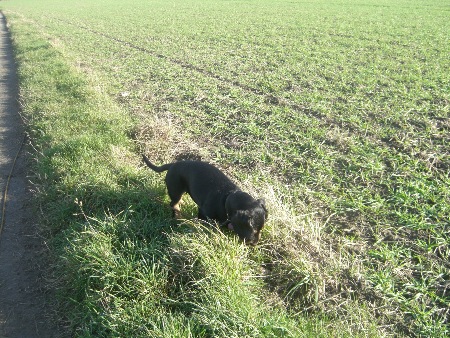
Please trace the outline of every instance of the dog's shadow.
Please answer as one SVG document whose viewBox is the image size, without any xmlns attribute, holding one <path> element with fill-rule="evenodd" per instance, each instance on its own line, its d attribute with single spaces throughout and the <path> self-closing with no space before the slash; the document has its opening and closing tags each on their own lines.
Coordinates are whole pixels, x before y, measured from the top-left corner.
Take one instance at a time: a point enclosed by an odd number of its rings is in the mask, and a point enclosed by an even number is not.
<svg viewBox="0 0 450 338">
<path fill-rule="evenodd" d="M 219 229 L 218 225 L 212 221 L 208 222 L 197 219 L 197 206 L 187 193 L 183 195 L 181 206 L 181 214 L 179 219 L 173 218 L 172 211 L 169 205 L 170 200 L 162 177 L 147 172 L 136 175 L 125 175 L 119 178 L 115 187 L 96 184 L 95 189 L 69 192 L 67 198 L 58 203 L 67 204 L 59 209 L 65 209 L 68 215 L 75 216 L 78 223 L 83 224 L 89 223 L 90 227 L 106 228 L 121 241 L 131 240 L 138 241 L 159 240 L 166 243 L 167 233 L 181 233 L 190 232 L 189 227 L 197 223 L 206 227 Z M 68 230 L 54 228 L 54 232 Z M 109 227 L 103 225 L 109 222 L 113 223 Z"/>
</svg>

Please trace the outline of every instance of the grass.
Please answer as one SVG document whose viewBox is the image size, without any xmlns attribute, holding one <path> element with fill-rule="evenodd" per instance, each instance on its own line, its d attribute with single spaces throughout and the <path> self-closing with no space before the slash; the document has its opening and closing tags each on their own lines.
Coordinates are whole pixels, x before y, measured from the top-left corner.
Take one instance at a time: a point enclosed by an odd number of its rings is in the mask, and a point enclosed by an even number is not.
<svg viewBox="0 0 450 338">
<path fill-rule="evenodd" d="M 311 3 L 259 1 L 237 2 L 204 1 L 174 2 L 107 1 L 70 3 L 49 0 L 36 3 L 25 0 L 2 4 L 12 28 L 20 74 L 22 102 L 35 149 L 37 194 L 55 250 L 55 273 L 60 274 L 61 297 L 72 330 L 79 336 L 376 336 L 393 335 L 448 336 L 449 224 L 449 142 L 448 7 L 436 1 L 365 2 L 346 1 L 336 4 L 320 1 Z M 254 249 L 244 248 L 231 237 L 194 223 L 177 226 L 170 219 L 161 178 L 139 168 L 139 152 L 146 152 L 158 164 L 176 158 L 199 157 L 217 164 L 249 191 L 267 200 L 271 217 L 260 245 Z M 188 201 L 185 217 L 195 215 L 194 205 Z"/>
</svg>

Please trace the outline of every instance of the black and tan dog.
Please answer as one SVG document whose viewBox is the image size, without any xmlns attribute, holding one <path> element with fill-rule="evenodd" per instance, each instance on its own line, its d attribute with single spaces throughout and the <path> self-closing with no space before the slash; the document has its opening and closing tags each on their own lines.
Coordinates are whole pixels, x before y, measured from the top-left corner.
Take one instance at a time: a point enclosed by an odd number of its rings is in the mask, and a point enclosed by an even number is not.
<svg viewBox="0 0 450 338">
<path fill-rule="evenodd" d="M 180 203 L 182 195 L 187 192 L 198 206 L 198 218 L 204 220 L 210 219 L 218 221 L 222 226 L 226 226 L 237 234 L 247 244 L 254 245 L 259 241 L 260 233 L 268 216 L 264 200 L 260 199 L 255 199 L 248 194 L 242 191 L 223 173 L 218 169 L 210 164 L 199 161 L 182 161 L 166 164 L 158 167 L 151 163 L 147 157 L 143 156 L 144 162 L 153 170 L 157 172 L 168 171 L 165 180 L 175 218 L 180 215 Z"/>
</svg>

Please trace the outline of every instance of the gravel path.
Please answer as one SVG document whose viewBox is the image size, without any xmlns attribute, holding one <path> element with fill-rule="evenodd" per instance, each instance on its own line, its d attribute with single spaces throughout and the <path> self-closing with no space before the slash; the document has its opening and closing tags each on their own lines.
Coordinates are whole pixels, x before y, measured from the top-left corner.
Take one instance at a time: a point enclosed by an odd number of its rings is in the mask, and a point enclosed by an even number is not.
<svg viewBox="0 0 450 338">
<path fill-rule="evenodd" d="M 22 121 L 18 113 L 17 92 L 17 81 L 10 39 L 3 13 L 0 12 L 0 181 L 1 201 L 0 214 L 4 204 L 3 196 L 9 176 L 9 188 L 5 206 L 4 224 L 0 234 L 0 338 L 14 338 L 53 337 L 57 336 L 56 325 L 49 320 L 50 306 L 46 301 L 51 295 L 49 291 L 43 288 L 43 255 L 45 248 L 43 241 L 36 234 L 36 227 L 33 222 L 35 218 L 29 204 L 29 193 L 27 186 L 25 153 L 21 148 L 24 133 Z M 17 153 L 18 155 L 11 177 L 10 173 Z"/>
</svg>

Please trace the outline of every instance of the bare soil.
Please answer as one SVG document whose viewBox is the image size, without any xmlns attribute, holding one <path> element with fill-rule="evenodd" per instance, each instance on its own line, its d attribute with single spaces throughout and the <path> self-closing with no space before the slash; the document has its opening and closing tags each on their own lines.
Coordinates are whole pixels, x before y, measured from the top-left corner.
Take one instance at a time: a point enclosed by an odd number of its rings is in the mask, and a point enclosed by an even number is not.
<svg viewBox="0 0 450 338">
<path fill-rule="evenodd" d="M 49 318 L 56 318 L 49 301 L 52 297 L 52 293 L 44 276 L 47 270 L 45 260 L 46 247 L 43 239 L 37 235 L 36 217 L 30 204 L 30 192 L 28 188 L 26 153 L 23 149 L 24 129 L 19 113 L 17 78 L 10 38 L 5 18 L 0 11 L 0 179 L 1 203 L 0 212 L 5 205 L 4 222 L 3 227 L 0 231 L 0 338 L 14 338 L 53 337 L 57 336 L 57 324 Z M 9 186 L 6 202 L 3 197 L 8 179 Z M 17 160 L 13 166 L 17 154 Z"/>
</svg>

